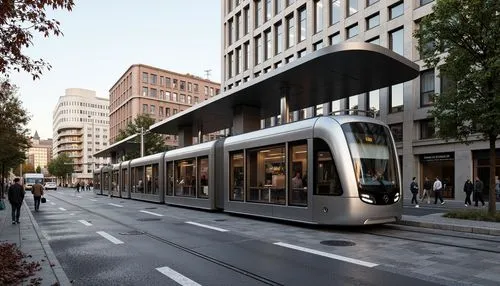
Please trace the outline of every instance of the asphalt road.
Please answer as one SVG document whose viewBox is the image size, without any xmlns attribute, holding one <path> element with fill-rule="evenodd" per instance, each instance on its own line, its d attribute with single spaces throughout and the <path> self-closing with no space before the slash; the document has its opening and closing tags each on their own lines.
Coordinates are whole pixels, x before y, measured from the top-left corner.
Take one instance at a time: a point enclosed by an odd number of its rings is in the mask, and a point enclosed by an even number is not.
<svg viewBox="0 0 500 286">
<path fill-rule="evenodd" d="M 216 227 L 203 221 L 204 216 L 213 216 L 211 212 L 195 211 L 200 223 L 185 215 L 185 209 L 144 202 L 97 196 L 89 192 L 76 193 L 72 190 L 60 189 L 47 195 L 48 202 L 40 207 L 40 211 L 33 214 L 65 272 L 74 285 L 353 285 L 435 285 L 430 282 L 380 269 L 377 264 L 343 255 L 338 255 L 280 241 L 270 241 L 241 232 Z M 405 212 L 430 212 L 438 210 L 421 208 L 417 210 L 405 207 Z M 279 223 L 273 231 L 280 232 Z M 220 214 L 221 220 L 225 220 L 226 214 Z M 28 203 L 32 209 L 32 201 L 28 199 Z"/>
</svg>

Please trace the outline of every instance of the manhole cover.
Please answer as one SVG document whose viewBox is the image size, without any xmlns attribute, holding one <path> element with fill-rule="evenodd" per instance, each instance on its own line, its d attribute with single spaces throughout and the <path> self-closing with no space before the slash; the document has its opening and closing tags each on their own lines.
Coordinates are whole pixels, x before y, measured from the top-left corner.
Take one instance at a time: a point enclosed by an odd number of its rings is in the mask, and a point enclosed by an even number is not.
<svg viewBox="0 0 500 286">
<path fill-rule="evenodd" d="M 140 221 L 158 221 L 162 219 L 159 218 L 140 218 L 136 220 Z"/>
<path fill-rule="evenodd" d="M 326 241 L 321 241 L 320 243 L 324 245 L 333 246 L 354 246 L 355 244 L 354 242 L 342 240 L 328 240 Z"/>
<path fill-rule="evenodd" d="M 120 233 L 118 234 L 125 235 L 140 235 L 144 234 L 144 232 L 138 231 L 131 231 L 127 232 Z"/>
<path fill-rule="evenodd" d="M 213 221 L 226 221 L 226 219 L 216 219 Z"/>
<path fill-rule="evenodd" d="M 157 209 L 157 207 L 146 207 L 148 208 L 144 208 L 147 209 Z"/>
</svg>

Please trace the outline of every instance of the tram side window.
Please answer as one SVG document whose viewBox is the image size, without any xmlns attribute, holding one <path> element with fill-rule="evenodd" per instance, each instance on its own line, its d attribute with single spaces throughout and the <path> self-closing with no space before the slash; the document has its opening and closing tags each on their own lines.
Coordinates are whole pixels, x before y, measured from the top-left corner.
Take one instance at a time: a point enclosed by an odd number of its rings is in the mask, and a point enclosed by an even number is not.
<svg viewBox="0 0 500 286">
<path fill-rule="evenodd" d="M 229 195 L 230 200 L 243 201 L 244 195 L 244 162 L 243 157 L 244 159 L 243 151 L 237 151 L 239 152 L 231 153 L 230 156 L 230 197 Z"/>
<path fill-rule="evenodd" d="M 153 166 L 149 165 L 150 166 L 146 166 L 146 189 L 145 194 L 151 194 L 153 189 Z"/>
<path fill-rule="evenodd" d="M 133 186 L 132 190 L 134 190 L 134 192 L 140 193 L 144 193 L 144 168 L 143 166 L 137 166 L 139 167 L 132 168 L 133 178 L 134 181 L 132 182 Z"/>
<path fill-rule="evenodd" d="M 128 175 L 129 175 L 128 173 L 128 169 L 124 169 L 123 171 L 122 169 L 122 181 L 123 191 L 126 192 L 128 191 L 128 178 L 129 180 Z"/>
<path fill-rule="evenodd" d="M 112 179 L 111 190 L 113 192 L 119 191 L 118 190 L 119 186 L 118 185 L 118 175 L 119 171 L 117 171 L 119 170 L 113 171 Z"/>
<path fill-rule="evenodd" d="M 173 195 L 174 183 L 174 173 L 173 162 L 169 162 L 168 161 L 166 170 L 167 174 L 167 181 L 166 179 L 167 186 L 167 190 L 166 194 L 167 196 L 171 196 Z"/>
<path fill-rule="evenodd" d="M 94 175 L 94 182 L 93 186 L 94 190 L 100 190 L 101 186 L 100 188 L 101 178 L 101 174 L 98 174 Z"/>
<path fill-rule="evenodd" d="M 277 204 L 286 204 L 286 198 L 285 187 L 286 183 L 285 178 L 286 171 L 285 144 L 277 146 L 266 147 L 247 151 L 247 190 L 246 197 L 247 201 Z"/>
<path fill-rule="evenodd" d="M 208 198 L 209 192 L 208 177 L 209 179 L 209 164 L 208 157 L 200 157 L 202 158 L 198 158 L 198 184 L 199 188 L 198 197 L 201 198 Z"/>
<path fill-rule="evenodd" d="M 102 189 L 105 191 L 109 191 L 109 184 L 110 174 L 108 172 L 104 172 L 104 177 Z"/>
<path fill-rule="evenodd" d="M 158 173 L 159 175 L 159 164 L 153 164 L 152 171 L 153 171 L 152 174 L 153 178 L 152 179 L 152 194 L 154 195 L 158 195 L 159 191 L 159 184 L 158 182 L 159 178 Z"/>
<path fill-rule="evenodd" d="M 320 140 L 315 140 L 315 165 L 314 163 L 315 168 L 314 173 L 316 177 L 315 184 L 315 188 L 314 195 L 327 195 L 340 196 L 343 192 L 340 179 L 333 159 L 330 151 L 328 145 L 324 141 Z"/>
<path fill-rule="evenodd" d="M 191 158 L 192 159 L 185 159 L 181 161 L 175 161 L 175 180 L 176 178 L 175 185 L 175 195 L 178 196 L 196 197 L 196 168 L 195 159 Z"/>
<path fill-rule="evenodd" d="M 302 141 L 300 142 L 290 143 L 289 146 L 289 171 L 289 204 L 297 206 L 307 206 L 307 168 L 308 164 L 307 157 L 307 141 Z"/>
</svg>

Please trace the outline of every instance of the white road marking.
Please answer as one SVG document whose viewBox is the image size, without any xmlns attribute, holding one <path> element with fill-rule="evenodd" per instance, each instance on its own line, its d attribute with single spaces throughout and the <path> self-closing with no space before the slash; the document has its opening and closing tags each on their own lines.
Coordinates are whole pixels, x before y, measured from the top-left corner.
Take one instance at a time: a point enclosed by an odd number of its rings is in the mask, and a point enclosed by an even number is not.
<svg viewBox="0 0 500 286">
<path fill-rule="evenodd" d="M 156 268 L 156 270 L 165 275 L 179 284 L 185 286 L 201 286 L 201 285 L 177 272 L 172 269 L 168 267 L 159 267 L 161 268 Z"/>
<path fill-rule="evenodd" d="M 49 203 L 52 205 L 57 205 L 55 203 L 51 202 Z"/>
<path fill-rule="evenodd" d="M 352 258 L 342 256 L 329 253 L 316 250 L 284 243 L 280 242 L 277 242 L 273 244 L 280 246 L 297 250 L 326 257 L 351 263 L 367 267 L 375 267 L 379 265 L 377 264 L 368 262 Z"/>
<path fill-rule="evenodd" d="M 92 224 L 84 220 L 78 220 L 78 221 L 86 226 L 92 226 Z"/>
<path fill-rule="evenodd" d="M 76 197 L 81 198 L 83 197 L 78 195 L 78 196 Z"/>
<path fill-rule="evenodd" d="M 123 244 L 124 242 L 103 231 L 97 231 L 96 233 L 102 236 L 110 241 L 115 244 Z"/>
<path fill-rule="evenodd" d="M 74 213 L 70 213 L 71 217 L 72 216 L 76 215 Z"/>
<path fill-rule="evenodd" d="M 228 232 L 229 230 L 224 229 L 216 227 L 206 225 L 194 222 L 188 221 L 185 223 L 195 225 L 197 226 L 206 228 L 222 232 Z"/>
<path fill-rule="evenodd" d="M 159 217 L 163 216 L 164 216 L 164 215 L 156 213 L 143 210 L 140 210 L 140 212 L 150 214 L 156 216 L 161 216 Z"/>
<path fill-rule="evenodd" d="M 90 199 L 90 200 L 96 202 L 94 201 L 98 201 L 94 199 Z"/>
<path fill-rule="evenodd" d="M 123 207 L 123 205 L 120 205 L 112 203 L 108 203 L 108 205 L 110 205 L 118 207 Z"/>
<path fill-rule="evenodd" d="M 65 208 L 59 208 L 59 210 L 63 211 L 67 211 L 66 210 Z"/>
</svg>

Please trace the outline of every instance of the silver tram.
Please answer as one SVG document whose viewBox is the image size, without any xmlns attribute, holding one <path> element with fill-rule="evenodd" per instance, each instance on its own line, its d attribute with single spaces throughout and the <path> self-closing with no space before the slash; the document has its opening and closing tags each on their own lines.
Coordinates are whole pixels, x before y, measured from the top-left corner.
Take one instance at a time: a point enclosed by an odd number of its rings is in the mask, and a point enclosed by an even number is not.
<svg viewBox="0 0 500 286">
<path fill-rule="evenodd" d="M 339 225 L 357 225 L 386 223 L 400 220 L 402 213 L 402 192 L 397 155 L 393 139 L 387 125 L 371 117 L 350 116 L 322 116 L 247 133 L 144 157 L 102 168 L 94 172 L 94 188 L 96 193 L 155 202 L 210 210 L 214 210 L 316 224 Z"/>
</svg>

